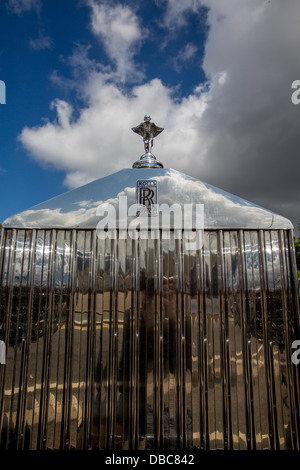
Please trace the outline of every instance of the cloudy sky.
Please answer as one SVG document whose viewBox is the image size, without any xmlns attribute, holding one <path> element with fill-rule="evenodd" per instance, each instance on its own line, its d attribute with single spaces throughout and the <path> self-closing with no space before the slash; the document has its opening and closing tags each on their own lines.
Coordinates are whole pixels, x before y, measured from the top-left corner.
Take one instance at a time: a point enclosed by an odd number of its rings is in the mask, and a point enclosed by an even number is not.
<svg viewBox="0 0 300 470">
<path fill-rule="evenodd" d="M 0 4 L 0 79 L 6 84 L 6 104 L 0 104 L 0 159 L 1 199 L 0 220 L 68 190 L 131 165 L 143 152 L 142 139 L 131 131 L 131 127 L 138 125 L 146 114 L 150 114 L 154 123 L 166 129 L 155 141 L 153 152 L 164 165 L 178 170 L 270 209 L 290 219 L 296 226 L 300 219 L 300 106 L 292 102 L 293 82 L 300 79 L 300 4 L 299 0 L 84 0 L 3 0 Z"/>
</svg>

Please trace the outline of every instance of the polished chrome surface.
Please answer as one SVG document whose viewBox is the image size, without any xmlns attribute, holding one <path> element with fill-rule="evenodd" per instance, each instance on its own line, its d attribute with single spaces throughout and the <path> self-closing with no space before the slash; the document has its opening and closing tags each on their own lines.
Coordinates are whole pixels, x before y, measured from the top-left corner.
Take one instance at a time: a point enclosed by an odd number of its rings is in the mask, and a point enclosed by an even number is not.
<svg viewBox="0 0 300 470">
<path fill-rule="evenodd" d="M 95 230 L 52 230 L 4 229 L 1 238 L 0 340 L 6 344 L 6 365 L 0 364 L 0 448 L 8 449 L 299 449 L 299 367 L 291 363 L 291 343 L 300 336 L 295 262 L 293 248 L 293 232 L 286 230 L 205 230 L 203 247 L 195 251 L 186 250 L 186 238 L 176 239 L 172 231 L 170 239 L 99 239 Z"/>
<path fill-rule="evenodd" d="M 158 203 L 171 205 L 176 204 L 182 206 L 186 204 L 204 204 L 204 228 L 212 229 L 294 229 L 290 221 L 272 212 L 222 190 L 172 169 L 145 169 L 141 172 L 137 169 L 125 169 L 44 202 L 5 220 L 3 226 L 7 228 L 30 228 L 51 229 L 74 228 L 91 229 L 96 228 L 100 218 L 96 213 L 97 209 L 100 205 L 111 204 L 115 207 L 118 216 L 119 201 L 121 196 L 127 196 L 128 207 L 136 202 L 136 191 L 137 181 L 141 179 L 157 180 L 158 184 Z M 158 217 L 157 222 L 157 228 L 164 228 L 161 221 Z M 129 223 L 134 217 L 128 216 Z M 197 228 L 193 220 L 193 229 Z"/>
<path fill-rule="evenodd" d="M 133 164 L 133 168 L 163 168 L 162 163 L 158 162 L 155 156 L 151 153 L 151 149 L 153 145 L 153 139 L 165 129 L 159 127 L 154 124 L 156 123 L 151 123 L 151 118 L 148 114 L 144 116 L 144 121 L 137 126 L 132 128 L 133 132 L 134 132 L 143 137 L 144 146 L 145 154 L 140 157 L 140 159 Z"/>
<path fill-rule="evenodd" d="M 150 152 L 149 152 L 142 155 L 139 160 L 138 160 L 133 164 L 132 168 L 163 168 L 163 164 L 162 163 L 157 161 L 155 156 Z"/>
</svg>

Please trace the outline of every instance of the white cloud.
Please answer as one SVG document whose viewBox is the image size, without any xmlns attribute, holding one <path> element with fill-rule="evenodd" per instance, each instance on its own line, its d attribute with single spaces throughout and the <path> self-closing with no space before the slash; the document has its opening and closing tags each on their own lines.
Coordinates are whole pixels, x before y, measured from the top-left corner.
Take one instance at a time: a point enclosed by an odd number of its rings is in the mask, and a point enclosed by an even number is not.
<svg viewBox="0 0 300 470">
<path fill-rule="evenodd" d="M 132 88 L 131 93 L 125 93 L 112 78 L 111 72 L 92 68 L 84 88 L 85 105 L 77 119 L 73 117 L 71 104 L 59 100 L 53 102 L 57 112 L 57 122 L 49 122 L 35 128 L 25 128 L 20 136 L 22 143 L 39 162 L 50 163 L 67 172 L 66 183 L 72 187 L 131 165 L 143 152 L 142 140 L 129 130 L 148 112 L 156 124 L 166 129 L 156 140 L 153 152 L 166 167 L 173 167 L 280 213 L 295 220 L 298 214 L 299 184 L 299 108 L 291 103 L 291 83 L 300 77 L 299 20 L 300 14 L 300 1 L 229 0 L 223 2 L 212 0 L 178 2 L 169 0 L 166 6 L 166 24 L 173 28 L 180 28 L 187 12 L 199 12 L 202 5 L 209 7 L 208 20 L 209 29 L 202 66 L 210 82 L 210 89 L 200 86 L 181 101 L 158 79 L 143 83 Z M 113 7 L 90 0 L 92 29 L 103 43 L 109 57 L 115 64 L 119 78 L 128 78 L 134 69 L 134 47 L 138 46 L 143 37 L 137 16 L 127 7 L 115 3 Z"/>
<path fill-rule="evenodd" d="M 185 1 L 177 0 L 155 0 L 158 5 L 166 7 L 166 11 L 164 17 L 164 24 L 167 28 L 172 29 L 176 29 L 179 27 L 184 27 L 187 23 L 187 13 L 199 13 L 205 1 L 197 0 L 183 0 Z"/>
<path fill-rule="evenodd" d="M 30 47 L 34 50 L 37 51 L 48 49 L 51 49 L 53 46 L 53 41 L 51 37 L 47 36 L 41 36 L 35 39 L 31 39 L 29 42 Z"/>
<path fill-rule="evenodd" d="M 31 11 L 29 10 L 34 10 L 38 11 L 40 7 L 41 3 L 41 0 L 9 0 L 8 2 L 8 6 L 10 10 L 17 14 L 22 14 L 20 13 Z"/>
<path fill-rule="evenodd" d="M 173 166 L 176 158 L 180 157 L 188 163 L 190 153 L 197 152 L 197 121 L 205 109 L 205 95 L 201 99 L 197 93 L 178 105 L 173 102 L 170 90 L 163 86 L 160 80 L 156 79 L 146 84 L 135 87 L 130 96 L 120 91 L 116 85 L 105 83 L 100 73 L 93 75 L 87 85 L 87 98 L 89 105 L 83 110 L 76 121 L 72 121 L 72 107 L 67 103 L 61 100 L 57 100 L 51 104 L 57 110 L 57 121 L 34 129 L 25 128 L 21 135 L 22 144 L 41 162 L 51 163 L 58 168 L 66 169 L 68 173 L 66 181 L 69 187 L 75 187 L 101 176 L 106 175 L 123 167 L 130 167 L 140 156 L 143 152 L 143 141 L 131 131 L 131 127 L 140 123 L 136 120 L 142 120 L 146 110 L 158 124 L 164 123 L 168 128 L 168 134 L 159 136 L 154 144 L 153 153 L 167 165 Z M 190 145 L 181 136 L 185 134 L 190 135 Z M 179 127 L 183 128 L 178 132 Z"/>
<path fill-rule="evenodd" d="M 128 6 L 120 4 L 116 4 L 112 6 L 108 3 L 91 0 L 87 0 L 92 12 L 91 19 L 91 27 L 94 34 L 101 40 L 110 59 L 115 65 L 118 78 L 123 81 L 131 79 L 136 80 L 142 76 L 141 72 L 136 69 L 134 62 L 134 56 L 138 49 L 145 35 L 140 26 L 138 17 Z"/>
<path fill-rule="evenodd" d="M 179 72 L 183 65 L 184 66 L 189 65 L 192 60 L 195 60 L 196 52 L 197 54 L 198 49 L 196 45 L 192 43 L 187 43 L 179 50 L 177 56 L 174 58 L 173 62 L 175 70 Z"/>
<path fill-rule="evenodd" d="M 191 43 L 187 43 L 181 50 L 179 56 L 180 54 L 180 59 L 183 61 L 187 61 L 194 57 L 197 51 L 197 47 L 193 44 Z"/>
</svg>

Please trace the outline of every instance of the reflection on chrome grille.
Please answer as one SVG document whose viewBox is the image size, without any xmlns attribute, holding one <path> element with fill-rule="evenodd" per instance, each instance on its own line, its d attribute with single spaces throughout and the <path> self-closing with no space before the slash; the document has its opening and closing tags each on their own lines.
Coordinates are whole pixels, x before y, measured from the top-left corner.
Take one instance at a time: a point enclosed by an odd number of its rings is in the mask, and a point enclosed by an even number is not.
<svg viewBox="0 0 300 470">
<path fill-rule="evenodd" d="M 185 250 L 185 239 L 138 239 L 98 240 L 95 230 L 26 230 L 6 229 L 2 238 L 0 317 L 0 339 L 6 345 L 6 364 L 0 364 L 0 447 L 27 449 L 227 449 L 299 449 L 299 368 L 291 363 L 291 343 L 300 337 L 294 260 L 291 254 L 292 232 L 287 230 L 261 231 L 223 230 L 205 231 L 203 247 L 196 251 Z"/>
</svg>

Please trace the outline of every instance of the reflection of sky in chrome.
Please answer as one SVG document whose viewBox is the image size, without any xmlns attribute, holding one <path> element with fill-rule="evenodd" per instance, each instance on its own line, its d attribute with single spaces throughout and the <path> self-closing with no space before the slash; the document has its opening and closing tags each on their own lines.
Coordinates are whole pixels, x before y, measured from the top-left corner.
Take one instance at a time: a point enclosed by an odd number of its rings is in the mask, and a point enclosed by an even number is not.
<svg viewBox="0 0 300 470">
<path fill-rule="evenodd" d="M 118 197 L 127 196 L 128 207 L 136 202 L 136 183 L 138 179 L 156 179 L 158 183 L 158 204 L 204 204 L 204 224 L 206 229 L 221 228 L 260 228 L 264 229 L 273 228 L 293 228 L 292 224 L 286 219 L 245 200 L 188 176 L 171 169 L 125 169 L 118 172 L 56 197 L 9 218 L 3 223 L 3 227 L 54 228 L 95 228 L 100 219 L 96 214 L 97 207 L 101 204 L 114 204 L 118 217 Z"/>
<path fill-rule="evenodd" d="M 224 280 L 227 292 L 240 292 L 240 283 L 244 282 L 248 292 L 255 292 L 260 290 L 263 276 L 268 291 L 282 290 L 282 261 L 285 253 L 280 247 L 280 234 L 276 231 L 264 231 L 263 239 L 259 242 L 259 231 L 243 231 L 242 252 L 239 248 L 239 234 L 237 230 L 223 232 L 221 244 L 221 254 L 224 267 Z M 12 282 L 15 287 L 28 287 L 28 281 L 38 288 L 47 288 L 49 281 L 56 290 L 68 285 L 73 255 L 71 244 L 71 231 L 60 230 L 56 232 L 55 244 L 51 247 L 49 232 L 47 236 L 43 230 L 37 232 L 36 240 L 33 246 L 35 254 L 34 262 L 30 265 L 32 240 L 28 232 L 20 229 L 14 247 L 14 261 L 12 265 Z M 212 266 L 217 266 L 218 249 L 216 232 L 206 232 L 201 250 L 203 255 L 204 271 L 211 271 Z M 76 261 L 78 272 L 82 271 L 86 262 L 88 267 L 92 256 L 91 249 L 91 235 L 85 236 L 83 232 L 77 232 L 76 245 Z M 7 283 L 9 275 L 9 250 L 5 251 L 2 285 Z M 244 281 L 241 273 L 242 265 L 245 273 Z M 8 241 L 7 250 L 11 242 Z M 50 282 L 50 271 L 52 272 Z"/>
</svg>

